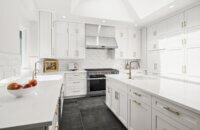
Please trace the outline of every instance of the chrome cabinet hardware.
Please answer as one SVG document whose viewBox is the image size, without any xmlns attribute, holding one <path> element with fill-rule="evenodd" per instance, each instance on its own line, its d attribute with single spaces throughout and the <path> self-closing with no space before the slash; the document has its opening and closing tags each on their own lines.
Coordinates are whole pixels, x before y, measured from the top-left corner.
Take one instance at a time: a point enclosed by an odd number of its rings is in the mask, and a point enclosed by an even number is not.
<svg viewBox="0 0 200 130">
<path fill-rule="evenodd" d="M 79 82 L 72 82 L 75 84 L 81 83 Z"/>
<path fill-rule="evenodd" d="M 141 97 L 142 95 L 136 92 L 134 92 L 132 93 L 138 96 Z"/>
<path fill-rule="evenodd" d="M 135 100 L 133 102 L 140 106 L 142 104 L 140 103 Z"/>
<path fill-rule="evenodd" d="M 171 109 L 170 107 L 163 107 L 164 109 L 178 116 L 180 115 L 180 113 Z"/>
</svg>

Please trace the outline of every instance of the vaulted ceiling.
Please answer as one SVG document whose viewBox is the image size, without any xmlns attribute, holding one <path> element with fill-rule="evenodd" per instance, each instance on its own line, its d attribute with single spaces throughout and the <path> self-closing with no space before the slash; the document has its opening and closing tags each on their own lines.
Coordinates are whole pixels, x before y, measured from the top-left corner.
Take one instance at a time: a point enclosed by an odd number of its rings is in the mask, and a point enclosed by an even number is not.
<svg viewBox="0 0 200 130">
<path fill-rule="evenodd" d="M 33 0 L 35 3 L 37 9 L 48 10 L 54 11 L 56 16 L 56 18 L 75 17 L 96 19 L 103 22 L 112 21 L 125 22 L 130 23 L 136 25 L 144 25 L 162 17 L 164 17 L 181 9 L 187 7 L 185 6 L 193 5 L 200 1 L 200 0 Z"/>
</svg>

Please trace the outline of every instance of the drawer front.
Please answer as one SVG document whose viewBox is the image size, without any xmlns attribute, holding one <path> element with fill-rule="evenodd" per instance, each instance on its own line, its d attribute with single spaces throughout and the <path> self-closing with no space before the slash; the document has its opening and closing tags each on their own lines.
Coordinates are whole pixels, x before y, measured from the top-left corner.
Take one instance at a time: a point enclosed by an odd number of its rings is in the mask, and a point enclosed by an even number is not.
<svg viewBox="0 0 200 130">
<path fill-rule="evenodd" d="M 152 107 L 158 111 L 164 114 L 178 122 L 184 124 L 189 127 L 193 129 L 190 130 L 196 130 L 198 129 L 198 125 L 200 117 L 196 114 L 192 112 L 182 108 L 176 105 L 160 99 L 153 97 L 152 100 Z"/>
<path fill-rule="evenodd" d="M 86 95 L 86 89 L 70 89 L 72 90 L 69 89 L 65 91 L 65 96 L 75 96 L 82 95 Z"/>
<path fill-rule="evenodd" d="M 127 93 L 127 85 L 123 83 L 118 81 L 114 81 L 113 83 L 113 81 L 109 81 L 108 84 L 106 83 L 109 87 L 116 89 L 120 91 L 122 91 L 126 93 Z"/>
<path fill-rule="evenodd" d="M 70 80 L 66 81 L 66 86 L 86 86 L 86 80 L 82 80 L 84 79 L 80 80 Z"/>
<path fill-rule="evenodd" d="M 65 75 L 66 79 L 65 77 L 66 80 L 73 79 L 86 79 L 86 73 L 69 73 L 68 75 L 68 73 Z"/>
<path fill-rule="evenodd" d="M 129 92 L 128 92 L 130 96 L 138 100 L 139 100 L 144 103 L 148 105 L 151 105 L 151 96 L 145 93 L 135 89 L 131 88 L 129 88 Z"/>
</svg>

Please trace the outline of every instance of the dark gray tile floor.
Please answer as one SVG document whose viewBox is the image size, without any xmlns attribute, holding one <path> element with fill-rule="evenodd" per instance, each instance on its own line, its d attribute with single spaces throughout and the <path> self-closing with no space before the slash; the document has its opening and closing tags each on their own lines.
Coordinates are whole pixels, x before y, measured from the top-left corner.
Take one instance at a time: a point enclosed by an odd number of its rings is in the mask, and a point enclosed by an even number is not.
<svg viewBox="0 0 200 130">
<path fill-rule="evenodd" d="M 72 99 L 66 100 L 64 101 L 63 116 L 60 127 L 61 127 L 61 130 L 127 130 L 121 123 L 113 114 L 107 107 L 104 102 L 105 102 L 105 97 L 103 96 L 101 97 L 92 97 L 86 98 Z"/>
</svg>

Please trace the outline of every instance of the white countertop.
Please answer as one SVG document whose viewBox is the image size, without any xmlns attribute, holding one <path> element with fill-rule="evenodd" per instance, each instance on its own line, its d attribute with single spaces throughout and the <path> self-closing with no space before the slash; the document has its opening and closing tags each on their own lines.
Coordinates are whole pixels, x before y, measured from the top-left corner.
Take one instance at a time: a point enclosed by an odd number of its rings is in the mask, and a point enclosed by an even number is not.
<svg viewBox="0 0 200 130">
<path fill-rule="evenodd" d="M 163 99 L 167 100 L 180 106 L 190 110 L 199 114 L 200 114 L 200 84 L 195 84 L 181 81 L 163 78 L 148 76 L 143 75 L 139 76 L 135 76 L 137 77 L 133 80 L 132 79 L 128 79 L 128 75 L 122 74 L 118 74 L 120 75 L 105 75 L 109 78 L 115 79 L 124 83 L 131 87 L 141 90 L 150 94 L 154 96 L 159 97 Z"/>
<path fill-rule="evenodd" d="M 60 94 L 60 90 L 63 82 L 63 76 L 61 75 L 50 75 L 46 76 L 39 76 L 38 90 L 37 95 L 28 95 L 24 97 L 20 98 L 17 98 L 8 93 L 6 87 L 1 85 L 0 90 L 0 129 L 10 128 L 14 127 L 27 126 L 36 124 L 39 125 L 51 125 L 53 119 Z"/>
</svg>

